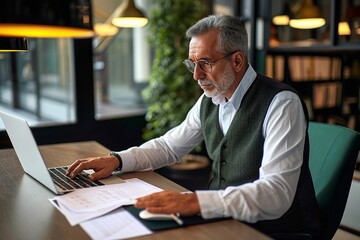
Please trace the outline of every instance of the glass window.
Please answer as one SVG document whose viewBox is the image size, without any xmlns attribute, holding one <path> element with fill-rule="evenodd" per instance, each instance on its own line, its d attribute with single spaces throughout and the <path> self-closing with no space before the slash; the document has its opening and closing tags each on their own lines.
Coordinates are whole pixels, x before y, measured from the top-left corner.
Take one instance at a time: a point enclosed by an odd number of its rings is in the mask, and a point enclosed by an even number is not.
<svg viewBox="0 0 360 240">
<path fill-rule="evenodd" d="M 73 47 L 73 39 L 29 39 L 29 51 L 22 53 L 1 53 L 0 58 L 0 109 L 26 118 L 31 125 L 44 123 L 53 124 L 71 123 L 76 121 L 75 110 L 75 89 Z M 105 36 L 100 34 L 93 38 L 94 74 L 96 107 L 96 119 L 111 117 L 138 115 L 146 113 L 146 107 L 141 96 L 141 90 L 145 87 L 149 74 L 151 65 L 150 48 L 147 37 L 147 27 L 130 29 L 123 28 Z M 125 0 L 93 0 L 93 20 L 96 31 L 98 23 L 108 23 Z M 136 0 L 135 4 L 148 16 L 154 1 L 144 0 Z"/>
<path fill-rule="evenodd" d="M 49 123 L 53 124 L 75 122 L 75 116 L 73 52 L 71 39 L 29 39 L 29 51 L 21 53 L 3 53 L 0 62 L 0 69 L 2 69 L 0 76 L 0 104 L 3 110 L 26 118 L 31 125 L 42 123 Z"/>
<path fill-rule="evenodd" d="M 11 79 L 12 79 L 11 72 L 11 53 L 0 53 L 0 107 L 1 105 L 12 106 L 13 104 L 13 100 L 12 87 L 13 87 Z"/>
<path fill-rule="evenodd" d="M 127 116 L 143 114 L 147 111 L 140 91 L 145 87 L 149 75 L 151 62 L 150 59 L 150 47 L 148 43 L 147 32 L 147 26 L 139 28 L 120 28 L 115 34 L 111 33 L 104 36 L 98 35 L 93 39 L 94 53 L 94 67 L 96 110 L 96 118 L 100 119 L 112 117 Z M 109 23 L 117 10 L 123 1 L 107 0 L 105 4 L 103 0 L 94 0 L 95 25 Z M 135 1 L 136 6 L 148 16 L 153 1 L 143 0 Z"/>
</svg>

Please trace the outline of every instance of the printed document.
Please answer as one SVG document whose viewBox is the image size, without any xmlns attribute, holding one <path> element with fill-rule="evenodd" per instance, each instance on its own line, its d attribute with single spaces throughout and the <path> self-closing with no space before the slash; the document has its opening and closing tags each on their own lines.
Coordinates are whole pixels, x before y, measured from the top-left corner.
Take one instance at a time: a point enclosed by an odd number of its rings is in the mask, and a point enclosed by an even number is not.
<svg viewBox="0 0 360 240">
<path fill-rule="evenodd" d="M 156 192 L 163 191 L 161 189 L 136 178 L 126 180 L 123 183 L 107 185 L 96 187 L 81 189 L 50 199 L 50 201 L 59 211 L 63 213 L 71 225 L 73 226 L 80 223 L 103 215 L 125 205 L 130 205 L 134 204 L 136 199 L 143 196 Z"/>
<path fill-rule="evenodd" d="M 119 209 L 97 218 L 81 223 L 80 225 L 87 234 L 89 235 L 91 239 L 96 240 L 124 239 L 129 238 L 141 236 L 150 234 L 153 232 L 148 229 L 139 221 L 133 216 L 123 208 L 119 208 Z"/>
</svg>

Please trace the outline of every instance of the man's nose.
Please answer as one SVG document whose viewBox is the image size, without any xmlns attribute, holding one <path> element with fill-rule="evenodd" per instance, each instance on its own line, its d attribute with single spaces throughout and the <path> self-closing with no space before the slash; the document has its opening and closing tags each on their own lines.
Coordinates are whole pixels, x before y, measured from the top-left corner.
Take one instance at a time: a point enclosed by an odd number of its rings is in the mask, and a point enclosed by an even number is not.
<svg viewBox="0 0 360 240">
<path fill-rule="evenodd" d="M 206 74 L 199 66 L 198 64 L 195 64 L 193 75 L 193 79 L 196 81 L 200 79 L 201 79 L 205 78 Z"/>
</svg>

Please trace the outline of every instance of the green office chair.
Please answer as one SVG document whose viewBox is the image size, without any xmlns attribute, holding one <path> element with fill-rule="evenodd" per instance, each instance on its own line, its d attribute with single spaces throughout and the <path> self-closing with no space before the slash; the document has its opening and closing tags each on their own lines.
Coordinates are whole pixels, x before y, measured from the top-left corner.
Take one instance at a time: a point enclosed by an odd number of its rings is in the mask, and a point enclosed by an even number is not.
<svg viewBox="0 0 360 240">
<path fill-rule="evenodd" d="M 339 227 L 343 214 L 347 200 L 352 180 L 354 170 L 360 147 L 360 133 L 344 127 L 322 123 L 314 122 L 310 122 L 308 131 L 309 135 L 310 154 L 309 159 L 309 166 L 312 177 L 318 204 L 320 209 L 323 225 L 322 233 L 320 237 L 321 240 L 331 240 Z M 310 235 L 303 233 L 293 233 L 289 234 L 276 234 L 272 235 L 275 239 L 298 240 L 312 239 Z"/>
<path fill-rule="evenodd" d="M 309 135 L 310 155 L 309 162 L 309 166 L 313 180 L 316 196 L 322 216 L 324 226 L 321 239 L 328 240 L 332 239 L 340 224 L 347 200 L 352 180 L 354 170 L 360 147 L 360 133 L 340 126 L 314 122 L 310 122 L 308 131 Z"/>
</svg>

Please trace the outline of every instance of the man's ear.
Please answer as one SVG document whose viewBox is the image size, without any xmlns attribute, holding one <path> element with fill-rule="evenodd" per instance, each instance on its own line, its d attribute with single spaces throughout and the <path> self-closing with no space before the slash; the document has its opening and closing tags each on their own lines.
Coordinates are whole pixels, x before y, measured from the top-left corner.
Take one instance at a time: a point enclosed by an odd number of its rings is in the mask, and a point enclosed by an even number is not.
<svg viewBox="0 0 360 240">
<path fill-rule="evenodd" d="M 237 51 L 237 52 L 233 54 L 232 59 L 233 57 L 233 67 L 236 72 L 240 72 L 243 68 L 245 63 L 245 59 L 244 55 L 241 51 Z"/>
</svg>

